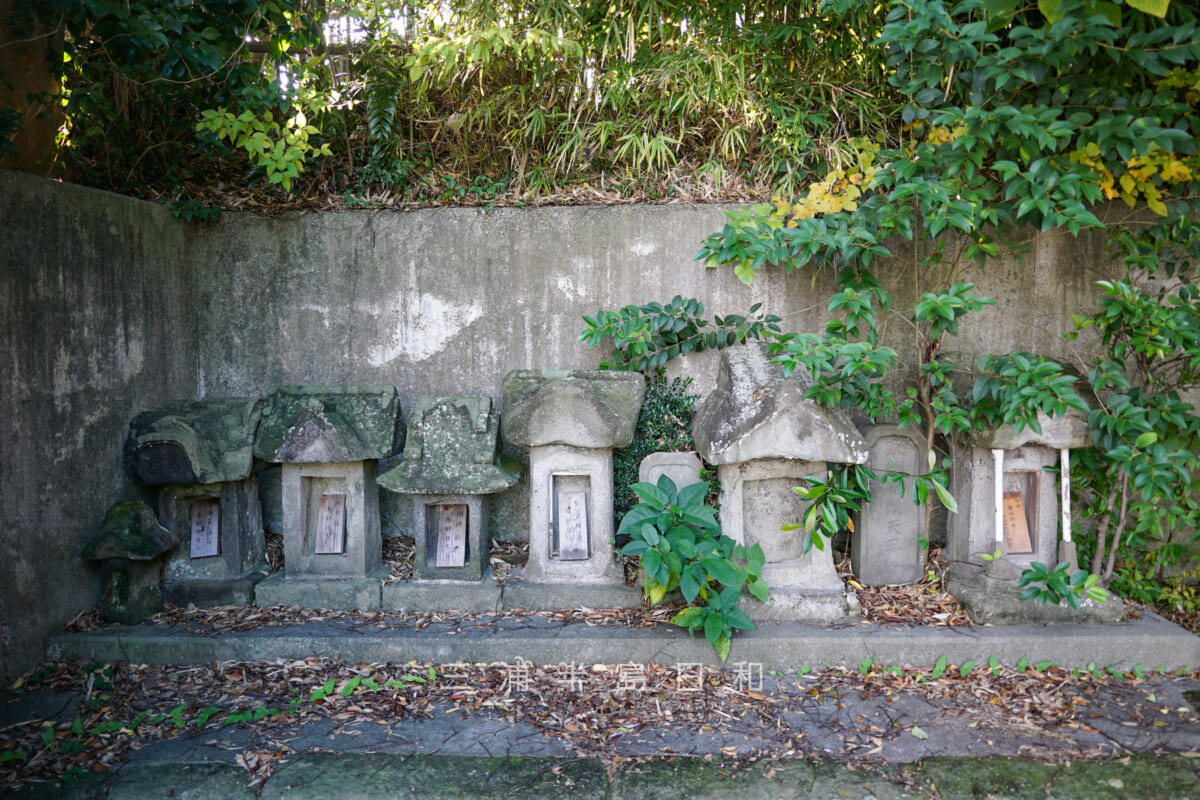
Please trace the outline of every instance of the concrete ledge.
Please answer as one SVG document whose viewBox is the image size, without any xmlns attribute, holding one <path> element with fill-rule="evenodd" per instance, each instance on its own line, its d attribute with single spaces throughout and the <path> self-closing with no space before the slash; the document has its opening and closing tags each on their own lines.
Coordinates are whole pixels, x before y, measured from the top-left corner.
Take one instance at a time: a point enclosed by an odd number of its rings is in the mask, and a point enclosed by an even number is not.
<svg viewBox="0 0 1200 800">
<path fill-rule="evenodd" d="M 284 572 L 278 572 L 259 582 L 255 590 L 256 606 L 292 605 L 310 608 L 371 611 L 380 609 L 382 580 L 387 577 L 387 567 L 378 567 L 370 578 L 288 578 Z"/>
<path fill-rule="evenodd" d="M 716 800 L 735 796 L 744 800 L 825 800 L 830 797 L 899 800 L 936 797 L 942 800 L 970 800 L 981 797 L 1023 798 L 1052 796 L 1064 800 L 1150 796 L 1138 790 L 1153 786 L 1154 798 L 1181 800 L 1195 798 L 1195 775 L 1191 761 L 1181 755 L 1140 753 L 1125 758 L 1094 762 L 1076 761 L 1065 765 L 1010 758 L 938 757 L 914 765 L 849 765 L 835 761 L 791 759 L 733 763 L 723 760 L 665 758 L 620 766 L 609 776 L 604 763 L 597 758 L 460 756 L 412 754 L 324 752 L 289 755 L 259 790 L 261 800 L 374 800 L 393 797 L 488 800 L 548 800 L 553 797 L 610 800 Z M 231 764 L 196 764 L 178 761 L 152 765 L 129 764 L 104 775 L 87 775 L 75 781 L 31 785 L 10 795 L 15 800 L 145 800 L 175 797 L 191 800 L 225 800 L 257 797 L 245 770 Z"/>
<path fill-rule="evenodd" d="M 136 626 L 82 633 L 60 633 L 49 637 L 47 655 L 52 662 L 79 659 L 96 663 L 120 661 L 159 664 L 206 663 L 219 660 L 259 660 L 321 656 L 376 663 L 418 661 L 442 663 L 514 662 L 517 656 L 539 664 L 578 663 L 720 663 L 702 636 L 694 638 L 672 625 L 652 629 L 556 623 L 536 616 L 493 620 L 487 616 L 458 623 L 434 623 L 420 630 L 410 627 L 381 628 L 378 620 L 340 620 L 227 634 L 199 633 L 162 626 Z M 757 629 L 736 635 L 728 665 L 741 661 L 759 663 L 767 670 L 793 671 L 801 667 L 822 668 L 828 665 L 858 665 L 865 657 L 880 665 L 930 665 L 943 655 L 953 665 L 994 656 L 999 662 L 1014 666 L 1022 657 L 1069 667 L 1110 666 L 1127 671 L 1140 663 L 1148 668 L 1200 669 L 1200 638 L 1152 613 L 1146 611 L 1141 619 L 1112 624 L 952 628 L 929 626 L 891 626 L 865 622 L 836 625 L 760 624 Z"/>
<path fill-rule="evenodd" d="M 643 604 L 643 595 L 640 589 L 619 585 L 573 584 L 569 583 L 555 584 L 539 584 L 513 577 L 508 580 L 503 591 L 503 610 L 546 611 L 556 611 L 578 608 L 601 609 L 620 609 L 641 608 Z"/>
</svg>

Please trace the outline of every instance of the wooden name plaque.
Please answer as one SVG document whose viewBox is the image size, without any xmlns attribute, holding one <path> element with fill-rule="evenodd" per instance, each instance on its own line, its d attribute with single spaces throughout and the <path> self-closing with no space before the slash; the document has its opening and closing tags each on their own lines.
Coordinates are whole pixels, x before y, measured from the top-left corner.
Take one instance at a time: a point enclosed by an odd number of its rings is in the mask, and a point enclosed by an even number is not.
<svg viewBox="0 0 1200 800">
<path fill-rule="evenodd" d="M 1007 552 L 1013 554 L 1032 553 L 1031 539 L 1026 514 L 1024 499 L 1020 492 L 1004 492 L 1003 500 L 1004 538 Z"/>
<path fill-rule="evenodd" d="M 192 501 L 191 517 L 190 558 L 199 558 L 215 556 L 220 555 L 219 527 L 220 503 L 218 498 L 198 498 Z"/>
<path fill-rule="evenodd" d="M 346 494 L 324 494 L 319 497 L 314 553 L 319 554 L 345 554 L 345 516 Z"/>
<path fill-rule="evenodd" d="M 468 507 L 464 504 L 437 505 L 437 541 L 435 566 L 439 568 L 461 568 L 465 566 L 467 558 L 466 543 L 468 524 Z"/>
<path fill-rule="evenodd" d="M 559 554 L 561 560 L 586 560 L 589 555 L 589 544 L 586 493 L 582 491 L 560 491 L 557 496 L 557 523 Z"/>
</svg>

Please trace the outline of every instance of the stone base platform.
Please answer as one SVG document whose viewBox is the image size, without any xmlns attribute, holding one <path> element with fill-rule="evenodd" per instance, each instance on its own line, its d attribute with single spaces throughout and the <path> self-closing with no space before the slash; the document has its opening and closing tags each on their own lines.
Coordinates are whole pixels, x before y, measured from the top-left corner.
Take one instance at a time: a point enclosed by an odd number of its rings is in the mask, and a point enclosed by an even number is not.
<svg viewBox="0 0 1200 800">
<path fill-rule="evenodd" d="M 1009 625 L 1095 623 L 1118 623 L 1124 619 L 1124 604 L 1120 598 L 1111 595 L 1108 603 L 1098 603 L 1089 599 L 1084 599 L 1078 611 L 1066 604 L 1052 605 L 1020 600 L 1021 590 L 1014 581 L 998 579 L 982 574 L 971 578 L 950 579 L 946 588 L 959 602 L 976 625 Z"/>
<path fill-rule="evenodd" d="M 281 604 L 324 609 L 372 611 L 380 609 L 382 581 L 388 576 L 387 566 L 380 566 L 371 576 L 363 578 L 288 578 L 285 572 L 276 573 L 261 581 L 255 589 L 255 604 L 261 607 Z"/>
<path fill-rule="evenodd" d="M 265 572 L 254 571 L 228 578 L 193 578 L 187 579 L 165 578 L 160 582 L 164 601 L 184 608 L 193 603 L 197 606 L 221 606 L 226 605 L 247 606 L 255 604 L 255 591 L 257 584 L 265 578 Z"/>
<path fill-rule="evenodd" d="M 771 587 L 766 603 L 757 601 L 747 594 L 743 597 L 742 608 L 754 622 L 805 622 L 816 623 L 835 622 L 860 616 L 861 610 L 857 595 L 851 592 L 841 591 L 829 593 L 817 593 Z"/>
<path fill-rule="evenodd" d="M 509 579 L 504 588 L 503 604 L 504 610 L 547 611 L 557 611 L 576 608 L 603 609 L 640 608 L 643 604 L 643 594 L 639 589 L 622 585 L 588 584 L 541 584 L 525 581 L 515 575 Z"/>
<path fill-rule="evenodd" d="M 495 582 L 490 568 L 485 572 L 481 581 L 406 581 L 394 582 L 383 585 L 381 596 L 381 608 L 385 610 L 412 611 L 427 611 L 431 609 L 441 609 L 474 612 L 499 612 L 502 608 L 502 587 Z"/>
<path fill-rule="evenodd" d="M 160 625 L 125 626 L 80 633 L 55 633 L 48 638 L 47 659 L 58 662 L 79 659 L 92 663 L 199 664 L 222 660 L 255 660 L 317 656 L 372 663 L 423 661 L 443 663 L 513 663 L 518 656 L 537 664 L 580 663 L 701 663 L 723 665 L 700 633 L 694 637 L 672 624 L 648 628 L 561 622 L 533 616 L 490 618 L 486 614 L 477 619 L 437 621 L 420 628 L 404 623 L 382 627 L 377 617 L 264 627 L 253 631 L 219 633 Z M 1130 671 L 1137 665 L 1168 670 L 1200 668 L 1200 638 L 1146 610 L 1138 619 L 1112 624 L 974 626 L 970 628 L 869 623 L 861 620 L 836 624 L 760 623 L 755 630 L 737 632 L 726 668 L 739 661 L 761 663 L 764 669 L 791 673 L 802 667 L 823 668 L 830 664 L 858 665 L 865 657 L 880 665 L 931 665 L 940 655 L 955 665 L 975 660 L 985 664 L 993 655 L 1001 664 L 1016 665 L 1023 657 L 1034 663 L 1044 660 L 1066 667 L 1085 667 L 1091 663 Z"/>
</svg>

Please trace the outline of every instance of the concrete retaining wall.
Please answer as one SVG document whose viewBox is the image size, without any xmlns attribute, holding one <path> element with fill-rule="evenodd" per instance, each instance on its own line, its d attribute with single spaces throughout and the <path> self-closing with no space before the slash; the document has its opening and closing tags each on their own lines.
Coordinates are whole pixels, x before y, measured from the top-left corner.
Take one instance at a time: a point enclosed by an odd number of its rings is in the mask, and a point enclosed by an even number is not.
<svg viewBox="0 0 1200 800">
<path fill-rule="evenodd" d="M 274 383 L 394 384 L 406 409 L 421 395 L 490 395 L 499 402 L 501 379 L 513 368 L 594 367 L 603 355 L 576 342 L 584 313 L 681 295 L 701 298 L 708 314 L 742 313 L 759 301 L 793 330 L 820 330 L 832 283 L 827 278 L 766 272 L 747 288 L 726 269 L 707 272 L 691 259 L 702 238 L 725 224 L 722 206 L 637 206 L 312 213 L 282 219 L 228 213 L 215 225 L 176 221 L 162 206 L 0 170 L 0 326 L 3 345 L 0 379 L 0 633 L 5 681 L 41 658 L 44 635 L 96 602 L 96 575 L 76 555 L 112 501 L 136 494 L 120 468 L 121 441 L 132 415 L 170 400 L 260 393 Z M 1023 266 L 1011 259 L 965 275 L 1002 304 L 984 311 L 952 347 L 976 351 L 1034 350 L 1065 359 L 1071 355 L 1059 334 L 1069 326 L 1069 315 L 1094 303 L 1096 282 L 1110 272 L 1098 240 L 1048 235 L 1033 238 Z M 913 271 L 898 261 L 878 268 L 902 309 L 918 290 Z M 519 529 L 524 510 L 521 488 L 495 503 L 500 524 Z M 695 374 L 702 391 L 715 380 L 715 361 L 706 354 L 676 369 Z M 911 351 L 910 328 L 898 317 L 885 323 L 898 351 Z"/>
</svg>

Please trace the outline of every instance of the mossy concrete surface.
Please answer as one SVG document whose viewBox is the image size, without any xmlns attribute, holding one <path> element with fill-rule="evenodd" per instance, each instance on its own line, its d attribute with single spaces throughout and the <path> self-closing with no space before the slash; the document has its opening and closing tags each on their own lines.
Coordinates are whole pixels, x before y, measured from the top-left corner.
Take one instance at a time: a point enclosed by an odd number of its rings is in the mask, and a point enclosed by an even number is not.
<svg viewBox="0 0 1200 800">
<path fill-rule="evenodd" d="M 1195 799 L 1200 781 L 1198 760 L 1176 755 L 1144 754 L 1103 762 L 1045 763 L 1020 759 L 936 758 L 914 766 L 869 766 L 796 760 L 762 761 L 747 765 L 697 759 L 666 759 L 619 766 L 609 778 L 605 764 L 596 759 L 505 758 L 367 753 L 311 753 L 291 757 L 261 784 L 260 800 L 369 800 L 398 797 L 551 800 L 558 798 L 633 800 L 736 798 L 740 800 L 901 800 L 907 798 L 1018 800 L 1102 800 L 1148 796 L 1161 800 Z M 190 800 L 221 800 L 256 797 L 248 772 L 228 763 L 156 763 L 129 765 L 103 776 L 89 775 L 67 784 L 44 783 L 13 793 L 12 800 L 101 798 L 131 800 L 169 797 Z"/>
</svg>

